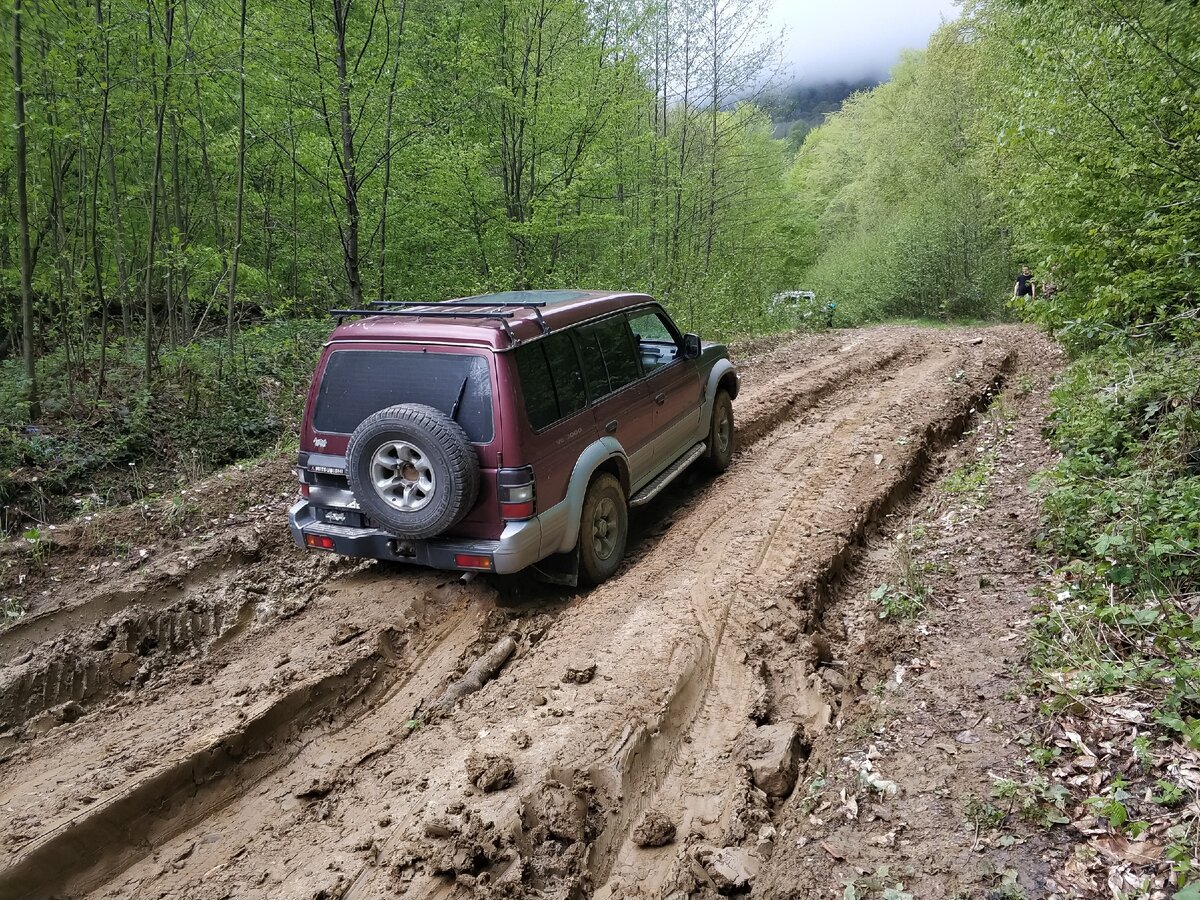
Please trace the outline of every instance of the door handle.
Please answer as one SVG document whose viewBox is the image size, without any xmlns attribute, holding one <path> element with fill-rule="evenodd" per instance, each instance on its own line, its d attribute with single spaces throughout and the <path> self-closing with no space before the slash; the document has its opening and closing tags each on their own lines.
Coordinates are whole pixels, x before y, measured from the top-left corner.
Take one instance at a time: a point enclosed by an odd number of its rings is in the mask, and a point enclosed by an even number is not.
<svg viewBox="0 0 1200 900">
<path fill-rule="evenodd" d="M 605 425 L 605 431 L 610 434 L 615 433 L 618 427 L 618 420 L 612 420 Z"/>
<path fill-rule="evenodd" d="M 654 403 L 660 406 L 664 404 L 667 398 L 665 392 L 661 392 L 654 396 Z"/>
</svg>

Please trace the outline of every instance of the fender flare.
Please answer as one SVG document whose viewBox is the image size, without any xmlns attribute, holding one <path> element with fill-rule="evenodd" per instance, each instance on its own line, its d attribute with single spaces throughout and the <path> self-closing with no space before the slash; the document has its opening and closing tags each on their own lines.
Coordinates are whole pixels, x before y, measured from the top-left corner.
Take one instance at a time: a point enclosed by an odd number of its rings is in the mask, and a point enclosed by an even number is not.
<svg viewBox="0 0 1200 900">
<path fill-rule="evenodd" d="M 723 387 L 730 393 L 731 399 L 736 398 L 740 386 L 738 374 L 736 368 L 728 358 L 721 358 L 715 362 L 708 376 L 703 397 L 701 424 L 703 434 L 707 435 L 712 416 L 716 393 Z"/>
<path fill-rule="evenodd" d="M 588 487 L 596 471 L 610 460 L 616 460 L 624 489 L 629 491 L 628 467 L 626 453 L 618 440 L 611 436 L 605 436 L 588 445 L 582 452 L 573 469 L 566 496 L 560 505 L 565 508 L 566 521 L 562 523 L 561 540 L 558 546 L 548 549 L 549 553 L 566 552 L 574 550 L 578 541 L 583 505 Z"/>
</svg>

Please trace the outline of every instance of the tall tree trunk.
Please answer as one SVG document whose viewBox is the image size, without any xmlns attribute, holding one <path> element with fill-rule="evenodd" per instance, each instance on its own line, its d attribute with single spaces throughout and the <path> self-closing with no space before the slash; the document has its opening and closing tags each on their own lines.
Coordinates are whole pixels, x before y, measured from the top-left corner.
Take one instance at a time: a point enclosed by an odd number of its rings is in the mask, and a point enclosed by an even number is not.
<svg viewBox="0 0 1200 900">
<path fill-rule="evenodd" d="M 289 81 L 288 126 L 288 131 L 290 146 L 291 178 L 291 200 L 290 207 L 291 229 L 291 259 L 289 275 L 289 297 L 294 300 L 298 293 L 298 268 L 299 246 L 298 199 L 299 174 L 297 163 L 297 141 L 293 116 L 294 103 L 292 101 L 292 85 Z"/>
<path fill-rule="evenodd" d="M 341 167 L 343 179 L 344 200 L 348 221 L 343 237 L 343 255 L 352 308 L 360 308 L 363 301 L 359 254 L 359 230 L 360 216 L 355 158 L 354 132 L 350 102 L 350 87 L 346 42 L 349 14 L 352 0 L 333 0 L 336 47 L 336 67 L 338 82 L 339 115 L 341 130 Z"/>
<path fill-rule="evenodd" d="M 178 242 L 177 248 L 176 265 L 173 270 L 177 280 L 176 296 L 178 316 L 178 326 L 177 331 L 183 343 L 190 342 L 192 330 L 192 317 L 189 296 L 189 269 L 186 255 L 190 242 L 183 207 L 183 188 L 180 165 L 180 129 L 178 113 L 172 113 L 172 157 L 171 166 L 173 223 Z"/>
<path fill-rule="evenodd" d="M 166 109 L 168 104 L 172 63 L 172 47 L 175 5 L 175 0 L 166 0 L 163 28 L 165 63 L 162 86 L 162 95 L 155 111 L 155 139 L 148 221 L 146 268 L 144 288 L 145 339 L 144 381 L 146 388 L 150 388 L 156 355 L 153 314 L 153 280 L 159 199 L 158 195 L 161 178 L 163 137 Z M 151 22 L 154 20 L 152 4 L 147 9 Z"/>
<path fill-rule="evenodd" d="M 178 237 L 173 232 L 169 210 L 169 198 L 164 174 L 160 166 L 159 177 L 158 194 L 161 199 L 161 242 L 166 248 L 166 269 L 164 278 L 166 307 L 166 328 L 168 345 L 172 350 L 178 346 L 177 322 L 177 299 L 176 295 L 177 281 L 176 263 L 179 247 L 177 243 Z M 164 132 L 166 129 L 166 122 L 164 122 Z"/>
<path fill-rule="evenodd" d="M 193 76 L 193 85 L 196 102 L 196 113 L 202 169 L 211 210 L 212 223 L 221 269 L 211 293 L 215 298 L 228 272 L 229 263 L 223 221 L 220 211 L 218 194 L 208 149 L 207 125 L 202 96 L 200 75 L 197 71 Z M 184 0 L 182 6 L 185 30 L 190 34 L 191 30 L 187 2 Z M 290 119 L 291 107 L 289 102 L 288 114 Z"/>
<path fill-rule="evenodd" d="M 106 115 L 102 119 L 100 139 L 103 145 L 106 173 L 108 183 L 113 222 L 112 248 L 117 269 L 119 297 L 122 315 L 123 353 L 128 356 L 131 331 L 131 311 L 129 301 L 130 296 L 127 271 L 123 245 L 123 232 L 121 216 L 121 202 L 118 189 L 111 119 Z M 94 0 L 95 19 L 98 33 L 103 43 L 103 66 L 104 88 L 103 99 L 106 113 L 111 90 L 110 59 L 110 43 L 100 0 Z"/>
<path fill-rule="evenodd" d="M 710 108 L 710 155 L 708 176 L 708 197 L 704 257 L 704 272 L 709 272 L 715 232 L 716 203 L 719 130 L 719 112 L 721 79 L 719 17 L 720 5 L 719 0 L 714 0 L 711 8 L 712 46 L 711 50 L 712 54 Z"/>
<path fill-rule="evenodd" d="M 386 298 L 387 221 L 388 206 L 390 195 L 394 106 L 400 58 L 401 44 L 404 29 L 407 0 L 401 0 L 395 54 L 389 85 L 389 91 L 387 101 L 384 149 L 385 157 L 380 216 L 380 250 L 377 262 L 378 300 L 382 303 Z"/>
<path fill-rule="evenodd" d="M 13 21 L 12 67 L 14 79 L 18 213 L 18 223 L 21 269 L 20 282 L 22 310 L 22 329 L 24 370 L 28 385 L 27 396 L 31 420 L 40 418 L 40 407 L 34 351 L 32 277 L 32 258 L 30 244 L 27 187 L 27 148 L 22 49 L 22 26 L 23 0 L 14 0 Z"/>
<path fill-rule="evenodd" d="M 100 353 L 97 380 L 96 395 L 98 399 L 103 398 L 106 376 L 108 329 L 108 305 L 104 288 L 102 256 L 98 224 L 99 215 L 98 200 L 102 165 L 109 122 L 109 90 L 106 77 L 102 100 L 101 124 L 94 171 L 91 182 L 90 205 L 90 237 L 94 278 L 94 288 L 101 313 L 100 336 Z M 99 0 L 95 4 L 99 15 Z"/>
<path fill-rule="evenodd" d="M 227 318 L 227 339 L 232 352 L 236 321 L 237 286 L 242 236 L 245 184 L 246 124 L 246 89 L 245 64 L 247 9 L 247 0 L 241 0 L 240 9 L 239 44 L 239 128 L 237 190 L 235 209 L 235 230 L 230 273 Z"/>
</svg>

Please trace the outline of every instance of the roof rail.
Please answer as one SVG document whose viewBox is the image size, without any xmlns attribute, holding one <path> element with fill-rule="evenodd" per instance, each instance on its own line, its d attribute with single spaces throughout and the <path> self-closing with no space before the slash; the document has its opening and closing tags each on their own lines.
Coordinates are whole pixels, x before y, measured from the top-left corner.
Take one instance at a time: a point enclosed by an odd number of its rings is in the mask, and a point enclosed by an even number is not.
<svg viewBox="0 0 1200 900">
<path fill-rule="evenodd" d="M 337 317 L 339 326 L 343 317 L 351 315 L 368 316 L 393 316 L 451 318 L 472 318 L 498 321 L 513 347 L 522 343 L 512 330 L 508 322 L 515 314 L 511 312 L 457 312 L 423 311 L 412 309 L 330 309 L 329 314 Z M 424 306 L 431 306 L 440 304 L 420 304 Z"/>
<path fill-rule="evenodd" d="M 544 335 L 549 334 L 550 330 L 540 310 L 548 304 L 544 301 L 530 301 L 526 302 L 473 300 L 453 300 L 438 302 L 397 301 L 372 301 L 368 306 L 381 312 L 398 307 L 409 308 L 429 308 L 434 309 L 447 307 L 469 309 L 488 309 L 497 308 L 513 310 L 520 309 L 528 309 L 532 311 Z"/>
</svg>

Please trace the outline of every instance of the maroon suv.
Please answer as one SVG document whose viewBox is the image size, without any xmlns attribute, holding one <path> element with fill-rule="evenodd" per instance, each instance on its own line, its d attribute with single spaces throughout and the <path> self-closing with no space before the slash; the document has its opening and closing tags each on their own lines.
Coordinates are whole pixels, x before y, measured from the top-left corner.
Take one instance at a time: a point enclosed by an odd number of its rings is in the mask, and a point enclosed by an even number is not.
<svg viewBox="0 0 1200 900">
<path fill-rule="evenodd" d="M 297 462 L 302 496 L 289 512 L 290 526 L 298 545 L 352 556 L 411 562 L 444 569 L 513 573 L 535 564 L 558 580 L 601 582 L 618 569 L 625 550 L 629 508 L 647 502 L 698 459 L 718 473 L 729 465 L 733 450 L 732 401 L 739 381 L 724 347 L 681 332 L 661 306 L 645 294 L 557 290 L 501 293 L 436 304 L 380 303 L 367 310 L 334 310 L 340 317 L 363 316 L 337 327 L 324 349 L 308 395 Z"/>
</svg>

